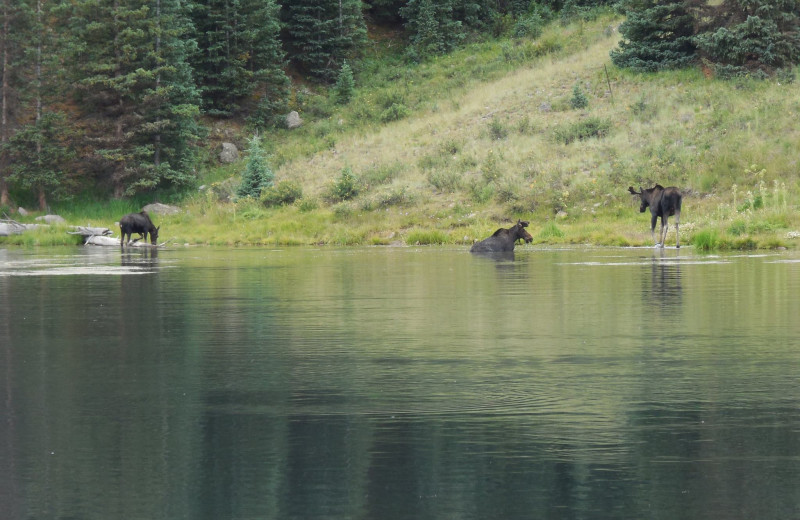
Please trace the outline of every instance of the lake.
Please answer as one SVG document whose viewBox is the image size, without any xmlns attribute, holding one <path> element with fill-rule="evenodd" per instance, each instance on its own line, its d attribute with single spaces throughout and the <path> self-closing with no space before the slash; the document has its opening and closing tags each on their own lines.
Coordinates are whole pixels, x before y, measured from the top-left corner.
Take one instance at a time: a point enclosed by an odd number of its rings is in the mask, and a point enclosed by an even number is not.
<svg viewBox="0 0 800 520">
<path fill-rule="evenodd" d="M 574 519 L 792 519 L 800 513 L 800 254 L 794 251 L 746 254 L 702 254 L 691 249 L 543 248 L 520 245 L 512 258 L 473 256 L 464 247 L 227 249 L 187 248 L 152 252 L 94 247 L 0 250 L 0 518 L 5 519 Z"/>
</svg>

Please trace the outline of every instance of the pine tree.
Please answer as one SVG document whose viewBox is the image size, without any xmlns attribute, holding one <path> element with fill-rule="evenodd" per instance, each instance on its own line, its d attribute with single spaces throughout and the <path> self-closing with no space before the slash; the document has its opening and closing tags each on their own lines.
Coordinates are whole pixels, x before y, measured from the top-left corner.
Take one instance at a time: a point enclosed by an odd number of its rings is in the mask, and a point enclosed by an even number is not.
<svg viewBox="0 0 800 520">
<path fill-rule="evenodd" d="M 0 206 L 6 207 L 11 205 L 8 181 L 11 163 L 8 150 L 9 142 L 25 119 L 24 100 L 25 88 L 30 69 L 26 75 L 23 56 L 26 40 L 32 36 L 31 27 L 33 20 L 32 10 L 26 0 L 0 0 Z"/>
<path fill-rule="evenodd" d="M 338 76 L 334 89 L 337 102 L 341 104 L 346 104 L 351 100 L 354 92 L 355 86 L 352 70 L 346 60 L 343 64 Z"/>
<path fill-rule="evenodd" d="M 258 199 L 263 190 L 270 188 L 273 184 L 274 180 L 274 174 L 269 166 L 261 146 L 259 136 L 255 136 L 249 140 L 249 150 L 248 161 L 242 177 L 242 181 L 237 190 L 237 195 L 242 198 L 247 197 Z"/>
<path fill-rule="evenodd" d="M 428 56 L 444 54 L 454 49 L 465 38 L 462 22 L 454 18 L 453 9 L 454 0 L 409 0 L 408 4 L 400 12 L 406 20 L 405 26 L 409 35 L 410 45 L 408 53 L 413 60 L 421 60 Z"/>
<path fill-rule="evenodd" d="M 249 28 L 247 41 L 250 48 L 248 66 L 252 75 L 251 92 L 257 99 L 257 103 L 248 120 L 257 129 L 272 126 L 276 123 L 276 117 L 284 113 L 288 104 L 290 81 L 284 70 L 287 63 L 280 37 L 281 26 L 279 14 L 280 6 L 273 0 L 247 0 L 253 3 L 253 8 L 247 10 L 251 13 L 248 17 Z"/>
<path fill-rule="evenodd" d="M 733 75 L 756 72 L 763 75 L 769 75 L 776 69 L 793 66 L 800 63 L 800 0 L 727 0 L 720 5 L 706 8 L 704 19 L 709 20 L 701 29 L 696 38 L 697 45 L 703 57 L 713 63 L 718 73 L 725 75 Z"/>
<path fill-rule="evenodd" d="M 611 59 L 617 66 L 630 68 L 635 70 L 651 72 L 666 69 L 680 68 L 686 66 L 695 59 L 695 47 L 693 41 L 695 19 L 688 9 L 686 3 L 673 0 L 635 0 L 627 3 L 627 20 L 621 24 L 619 29 L 624 38 L 619 44 L 619 48 L 611 51 Z"/>
<path fill-rule="evenodd" d="M 366 28 L 363 16 L 361 0 L 296 0 L 286 6 L 285 21 L 288 35 L 287 42 L 290 60 L 303 71 L 321 80 L 330 82 L 334 80 L 345 59 L 354 57 L 366 40 Z"/>
<path fill-rule="evenodd" d="M 251 122 L 258 127 L 269 125 L 275 113 L 284 107 L 288 98 L 289 80 L 283 70 L 286 62 L 280 39 L 279 5 L 273 0 L 207 0 L 194 11 L 194 20 L 200 52 L 196 55 L 193 64 L 202 92 L 204 110 L 208 115 L 226 117 L 248 111 L 252 112 L 251 101 L 254 95 L 259 100 L 250 118 Z"/>
<path fill-rule="evenodd" d="M 7 150 L 11 159 L 11 175 L 8 179 L 17 186 L 37 194 L 39 201 L 39 209 L 43 211 L 47 209 L 47 197 L 53 197 L 57 199 L 66 199 L 72 192 L 72 177 L 69 173 L 69 166 L 75 155 L 70 138 L 70 132 L 64 113 L 46 112 L 33 123 L 23 126 L 8 142 Z"/>
<path fill-rule="evenodd" d="M 198 130 L 195 121 L 197 110 L 197 96 L 186 61 L 194 42 L 187 37 L 189 26 L 182 0 L 150 0 L 149 5 L 137 0 L 77 0 L 71 30 L 74 37 L 75 67 L 72 71 L 78 88 L 78 97 L 84 113 L 93 115 L 85 121 L 89 143 L 95 151 L 96 169 L 106 173 L 103 179 L 111 183 L 114 195 L 119 197 L 163 185 L 183 184 L 191 181 L 194 144 Z"/>
</svg>

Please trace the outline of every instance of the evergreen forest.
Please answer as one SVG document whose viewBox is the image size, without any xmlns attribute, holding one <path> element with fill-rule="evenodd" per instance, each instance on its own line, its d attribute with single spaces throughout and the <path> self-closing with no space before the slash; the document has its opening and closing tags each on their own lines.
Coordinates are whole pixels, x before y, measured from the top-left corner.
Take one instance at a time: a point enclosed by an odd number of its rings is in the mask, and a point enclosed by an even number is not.
<svg viewBox="0 0 800 520">
<path fill-rule="evenodd" d="M 397 164 L 356 172 L 351 165 L 325 174 L 332 179 L 324 191 L 304 183 L 303 175 L 291 175 L 293 160 L 337 147 L 336 126 L 345 126 L 362 135 L 410 117 L 420 105 L 411 86 L 412 78 L 425 81 L 425 70 L 457 59 L 468 68 L 488 48 L 510 67 L 536 67 L 542 57 L 563 52 L 564 40 L 554 34 L 580 35 L 598 28 L 615 43 L 594 64 L 595 78 L 570 84 L 566 102 L 571 110 L 588 110 L 599 87 L 613 104 L 614 83 L 636 75 L 691 74 L 730 85 L 759 83 L 793 85 L 800 60 L 800 0 L 369 0 L 135 0 L 0 0 L 0 211 L 12 215 L 17 205 L 32 205 L 42 212 L 64 201 L 118 200 L 179 202 L 209 180 L 243 176 L 245 182 L 231 190 L 234 199 L 252 198 L 267 207 L 293 204 L 306 213 L 324 205 L 344 213 L 343 204 L 381 184 L 389 185 Z M 434 190 L 468 192 L 473 202 L 495 199 L 516 213 L 532 211 L 538 203 L 519 201 L 519 182 L 513 189 L 502 184 L 503 156 L 498 152 L 462 169 L 481 172 L 484 187 L 452 176 L 448 170 L 421 163 Z M 614 123 L 586 116 L 579 127 L 556 129 L 556 139 L 566 143 L 611 132 Z M 214 154 L 223 137 L 253 152 L 247 160 L 221 171 Z M 297 111 L 305 125 L 304 145 L 292 140 L 292 150 L 281 150 L 287 138 L 286 115 Z M 414 190 L 396 187 L 361 203 L 362 209 L 391 206 Z M 548 205 L 554 214 L 567 205 L 564 182 L 554 180 L 548 191 Z M 510 130 L 501 120 L 489 118 L 488 135 L 502 140 Z M 646 113 L 647 99 L 616 100 Z M 448 156 L 458 155 L 461 143 L 444 141 Z M 405 89 L 387 89 L 386 84 L 405 85 Z M 533 130 L 518 122 L 519 133 Z M 252 177 L 266 171 L 266 179 Z"/>
</svg>

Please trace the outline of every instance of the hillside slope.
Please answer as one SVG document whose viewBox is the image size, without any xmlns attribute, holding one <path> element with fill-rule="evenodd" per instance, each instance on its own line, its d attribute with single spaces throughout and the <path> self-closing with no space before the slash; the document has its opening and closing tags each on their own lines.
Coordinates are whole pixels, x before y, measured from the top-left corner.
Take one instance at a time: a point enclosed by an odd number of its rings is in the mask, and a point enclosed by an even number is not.
<svg viewBox="0 0 800 520">
<path fill-rule="evenodd" d="M 424 65 L 389 67 L 380 57 L 358 75 L 356 96 L 347 106 L 321 109 L 311 96 L 299 103 L 305 124 L 296 131 L 283 130 L 262 136 L 278 181 L 302 189 L 302 198 L 289 206 L 268 207 L 258 201 L 221 203 L 207 190 L 185 202 L 188 214 L 163 218 L 163 225 L 177 243 L 246 244 L 468 244 L 516 218 L 530 220 L 535 242 L 610 245 L 642 245 L 650 243 L 649 217 L 638 213 L 638 204 L 627 192 L 628 186 L 676 185 L 685 193 L 681 242 L 708 248 L 793 247 L 800 224 L 796 211 L 800 186 L 800 84 L 749 80 L 723 81 L 708 77 L 699 69 L 642 75 L 614 68 L 608 53 L 619 42 L 618 19 L 610 16 L 590 22 L 549 26 L 538 39 L 479 43 Z M 212 169 L 206 176 L 218 186 L 230 174 L 236 183 L 246 160 L 228 169 Z M 342 180 L 353 180 L 353 198 L 340 196 Z"/>
</svg>

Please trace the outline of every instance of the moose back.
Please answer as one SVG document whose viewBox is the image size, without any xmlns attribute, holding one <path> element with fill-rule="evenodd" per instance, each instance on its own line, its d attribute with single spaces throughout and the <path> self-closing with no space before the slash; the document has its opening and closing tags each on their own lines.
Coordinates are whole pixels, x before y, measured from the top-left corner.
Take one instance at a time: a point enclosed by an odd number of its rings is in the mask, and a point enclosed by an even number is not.
<svg viewBox="0 0 800 520">
<path fill-rule="evenodd" d="M 151 245 L 156 245 L 160 226 L 156 227 L 151 220 L 149 216 L 144 210 L 138 213 L 131 213 L 124 216 L 120 219 L 121 245 L 122 247 L 130 241 L 132 233 L 140 234 L 140 238 L 146 241 L 149 233 Z"/>
<path fill-rule="evenodd" d="M 657 183 L 653 188 L 645 189 L 639 188 L 639 192 L 635 191 L 633 187 L 629 187 L 629 192 L 640 197 L 640 212 L 644 213 L 649 206 L 651 214 L 651 237 L 655 240 L 654 232 L 657 220 L 660 216 L 661 222 L 661 226 L 659 236 L 659 240 L 655 242 L 655 246 L 664 247 L 664 242 L 666 237 L 668 226 L 668 217 L 675 215 L 676 241 L 676 247 L 680 248 L 679 235 L 679 228 L 682 200 L 682 195 L 676 187 L 669 187 L 665 188 Z"/>
<path fill-rule="evenodd" d="M 471 247 L 470 252 L 477 253 L 486 253 L 509 252 L 513 251 L 517 240 L 522 239 L 528 244 L 534 239 L 524 228 L 530 224 L 526 221 L 519 220 L 516 224 L 510 228 L 505 229 L 501 228 L 495 231 L 493 235 L 481 241 L 476 243 Z"/>
</svg>

